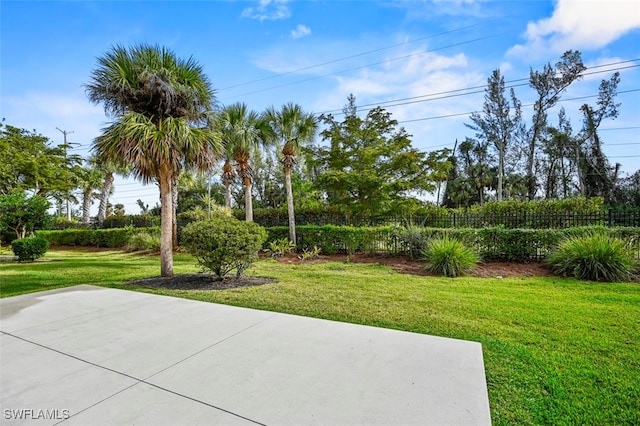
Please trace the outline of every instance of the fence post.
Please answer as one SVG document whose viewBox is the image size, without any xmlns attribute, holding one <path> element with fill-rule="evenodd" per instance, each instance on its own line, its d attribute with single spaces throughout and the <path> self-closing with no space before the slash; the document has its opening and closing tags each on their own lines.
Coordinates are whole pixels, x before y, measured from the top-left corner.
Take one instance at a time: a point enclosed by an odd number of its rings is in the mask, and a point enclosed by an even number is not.
<svg viewBox="0 0 640 426">
<path fill-rule="evenodd" d="M 456 228 L 456 212 L 454 212 L 453 215 L 453 228 Z"/>
<path fill-rule="evenodd" d="M 608 227 L 611 227 L 612 225 L 612 209 L 610 206 L 608 209 L 608 217 L 607 224 L 608 222 Z"/>
</svg>

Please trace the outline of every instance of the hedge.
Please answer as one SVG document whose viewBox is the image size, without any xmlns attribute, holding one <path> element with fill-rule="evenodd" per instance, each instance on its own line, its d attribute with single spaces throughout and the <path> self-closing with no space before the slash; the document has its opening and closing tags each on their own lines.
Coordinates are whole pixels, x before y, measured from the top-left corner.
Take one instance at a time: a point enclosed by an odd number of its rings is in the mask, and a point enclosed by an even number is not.
<svg viewBox="0 0 640 426">
<path fill-rule="evenodd" d="M 420 258 L 429 241 L 434 238 L 452 238 L 458 240 L 475 249 L 485 261 L 507 261 L 522 262 L 542 260 L 563 240 L 570 236 L 581 236 L 599 233 L 619 238 L 625 241 L 630 249 L 634 250 L 637 258 L 640 258 L 640 228 L 608 228 L 603 226 L 581 227 L 561 229 L 509 229 L 502 227 L 496 227 L 476 229 L 470 228 L 427 228 L 415 226 L 403 227 L 386 226 L 382 227 L 359 227 L 326 225 L 322 226 L 305 225 L 296 227 L 298 238 L 297 250 L 308 250 L 318 246 L 324 254 L 364 252 L 369 254 L 398 255 L 407 255 L 415 259 Z M 288 237 L 288 227 L 267 227 L 268 238 L 266 243 Z"/>
<path fill-rule="evenodd" d="M 346 253 L 351 254 L 358 252 L 391 256 L 398 255 L 406 255 L 418 259 L 430 239 L 446 237 L 457 239 L 476 250 L 485 261 L 507 261 L 522 262 L 542 260 L 563 240 L 571 236 L 581 236 L 598 233 L 618 238 L 626 242 L 640 260 L 640 227 L 612 227 L 596 226 L 559 229 L 513 229 L 501 227 L 473 228 L 428 228 L 416 226 L 391 226 L 363 227 L 324 225 L 302 225 L 296 227 L 298 237 L 297 246 L 298 251 L 313 250 L 315 246 L 320 249 L 322 254 Z M 124 247 L 130 236 L 144 229 L 129 227 L 101 230 L 79 229 L 70 229 L 58 231 L 37 231 L 35 235 L 44 238 L 54 245 L 92 246 L 103 247 Z M 268 237 L 263 247 L 267 249 L 269 242 L 289 237 L 288 226 L 266 227 Z M 158 232 L 158 227 L 145 229 Z"/>
<path fill-rule="evenodd" d="M 393 254 L 397 252 L 397 245 L 392 236 L 393 227 L 389 226 L 379 227 L 361 227 L 326 225 L 321 226 L 311 225 L 296 226 L 297 241 L 297 250 L 313 250 L 315 246 L 320 249 L 323 254 L 334 254 L 338 252 L 352 254 L 356 252 L 364 252 L 372 254 L 380 253 Z M 266 228 L 268 234 L 267 243 L 289 237 L 289 228 L 284 226 Z"/>
<path fill-rule="evenodd" d="M 567 199 L 526 201 L 513 200 L 488 202 L 481 206 L 477 205 L 467 208 L 452 209 L 426 204 L 418 208 L 406 210 L 401 215 L 381 212 L 375 216 L 353 216 L 335 206 L 326 206 L 318 208 L 296 208 L 296 225 L 304 225 L 376 226 L 396 224 L 404 225 L 413 224 L 423 226 L 447 228 L 452 227 L 482 227 L 503 225 L 510 228 L 529 228 L 570 227 L 582 225 L 607 224 L 607 212 L 602 197 L 585 198 L 581 196 Z M 254 221 L 266 227 L 286 226 L 288 222 L 286 208 L 254 208 Z M 245 210 L 235 209 L 232 214 L 239 219 L 244 219 Z"/>
<path fill-rule="evenodd" d="M 127 244 L 130 237 L 134 234 L 145 230 L 157 232 L 159 228 L 135 228 L 130 226 L 123 228 L 97 229 L 77 229 L 55 230 L 46 230 L 36 231 L 35 235 L 47 240 L 53 245 L 82 246 L 89 246 L 115 248 L 123 247 Z"/>
</svg>

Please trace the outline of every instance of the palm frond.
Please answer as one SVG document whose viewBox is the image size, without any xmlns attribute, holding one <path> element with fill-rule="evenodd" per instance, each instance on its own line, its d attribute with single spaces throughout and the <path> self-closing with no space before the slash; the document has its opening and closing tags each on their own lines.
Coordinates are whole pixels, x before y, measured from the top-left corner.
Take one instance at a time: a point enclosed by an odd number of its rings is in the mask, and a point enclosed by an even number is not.
<svg viewBox="0 0 640 426">
<path fill-rule="evenodd" d="M 122 166 L 127 165 L 132 168 L 134 176 L 144 182 L 149 182 L 158 176 L 161 165 L 168 165 L 177 177 L 180 171 L 188 166 L 198 169 L 205 170 L 212 166 L 219 155 L 220 147 L 220 141 L 218 135 L 208 129 L 193 128 L 185 118 L 181 117 L 176 118 L 170 117 L 160 121 L 156 121 L 140 113 L 129 112 L 102 130 L 102 134 L 95 139 L 93 148 L 97 157 L 103 161 L 111 162 Z"/>
</svg>

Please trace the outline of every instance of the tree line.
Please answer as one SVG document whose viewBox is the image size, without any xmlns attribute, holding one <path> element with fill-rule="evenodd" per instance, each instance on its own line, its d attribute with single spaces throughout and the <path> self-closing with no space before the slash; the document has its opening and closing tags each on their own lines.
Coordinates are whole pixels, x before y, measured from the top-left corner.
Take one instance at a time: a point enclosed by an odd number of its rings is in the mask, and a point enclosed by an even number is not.
<svg viewBox="0 0 640 426">
<path fill-rule="evenodd" d="M 287 208 L 291 241 L 295 241 L 295 208 L 330 208 L 353 216 L 405 214 L 424 206 L 428 194 L 434 194 L 438 205 L 462 207 L 503 199 L 522 200 L 602 196 L 607 202 L 640 205 L 640 176 L 638 172 L 624 180 L 619 175 L 619 165 L 610 165 L 603 151 L 598 129 L 604 120 L 617 117 L 620 105 L 614 102 L 620 78 L 617 73 L 601 83 L 596 105 L 582 105 L 583 122 L 580 131 L 574 132 L 563 108 L 559 112 L 557 124 L 549 124 L 548 113 L 560 100 L 563 93 L 585 70 L 579 51 L 568 51 L 558 63 L 530 73 L 529 84 L 536 94 L 531 120 L 523 118 L 522 106 L 512 88 L 507 96 L 503 75 L 496 69 L 488 79 L 482 111 L 471 114 L 468 127 L 476 133 L 450 148 L 425 153 L 412 146 L 412 138 L 384 108 L 372 108 L 364 117 L 358 113 L 355 96 L 349 95 L 340 120 L 330 114 L 316 116 L 293 102 L 257 113 L 242 102 L 217 108 L 211 83 L 195 59 L 182 60 L 160 46 L 140 45 L 128 48 L 116 46 L 99 58 L 86 89 L 90 102 L 103 105 L 112 122 L 94 139 L 90 159 L 67 154 L 68 145 L 53 145 L 42 135 L 7 125 L 0 127 L 0 151 L 7 160 L 0 164 L 0 193 L 7 196 L 23 190 L 61 204 L 70 198 L 82 206 L 82 220 L 88 223 L 92 199 L 99 198 L 98 221 L 106 217 L 115 174 L 128 175 L 159 187 L 160 205 L 152 208 L 138 200 L 142 213 L 160 212 L 162 227 L 161 274 L 172 275 L 171 250 L 176 240 L 176 220 L 179 214 L 205 214 L 214 204 L 232 208 L 244 208 L 246 221 L 252 221 L 254 207 Z"/>
</svg>

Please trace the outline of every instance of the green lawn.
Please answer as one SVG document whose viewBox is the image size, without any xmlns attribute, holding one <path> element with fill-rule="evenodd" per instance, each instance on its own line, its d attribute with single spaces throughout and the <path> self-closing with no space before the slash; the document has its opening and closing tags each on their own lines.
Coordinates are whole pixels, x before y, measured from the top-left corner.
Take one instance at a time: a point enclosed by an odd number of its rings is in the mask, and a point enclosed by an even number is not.
<svg viewBox="0 0 640 426">
<path fill-rule="evenodd" d="M 451 279 L 403 275 L 379 265 L 334 263 L 301 265 L 284 265 L 271 260 L 258 261 L 249 274 L 277 278 L 279 282 L 263 286 L 213 292 L 140 290 L 194 299 L 370 325 L 482 342 L 493 422 L 497 425 L 545 424 L 640 425 L 640 285 L 634 283 L 604 284 L 557 278 L 498 279 L 466 278 Z M 78 251 L 52 251 L 45 257 L 55 261 L 29 264 L 0 263 L 0 295 L 4 297 L 22 293 L 78 284 L 94 284 L 121 288 L 122 281 L 159 274 L 159 261 L 157 257 L 114 252 L 90 252 Z M 193 259 L 186 255 L 175 256 L 176 273 L 197 271 Z"/>
</svg>

